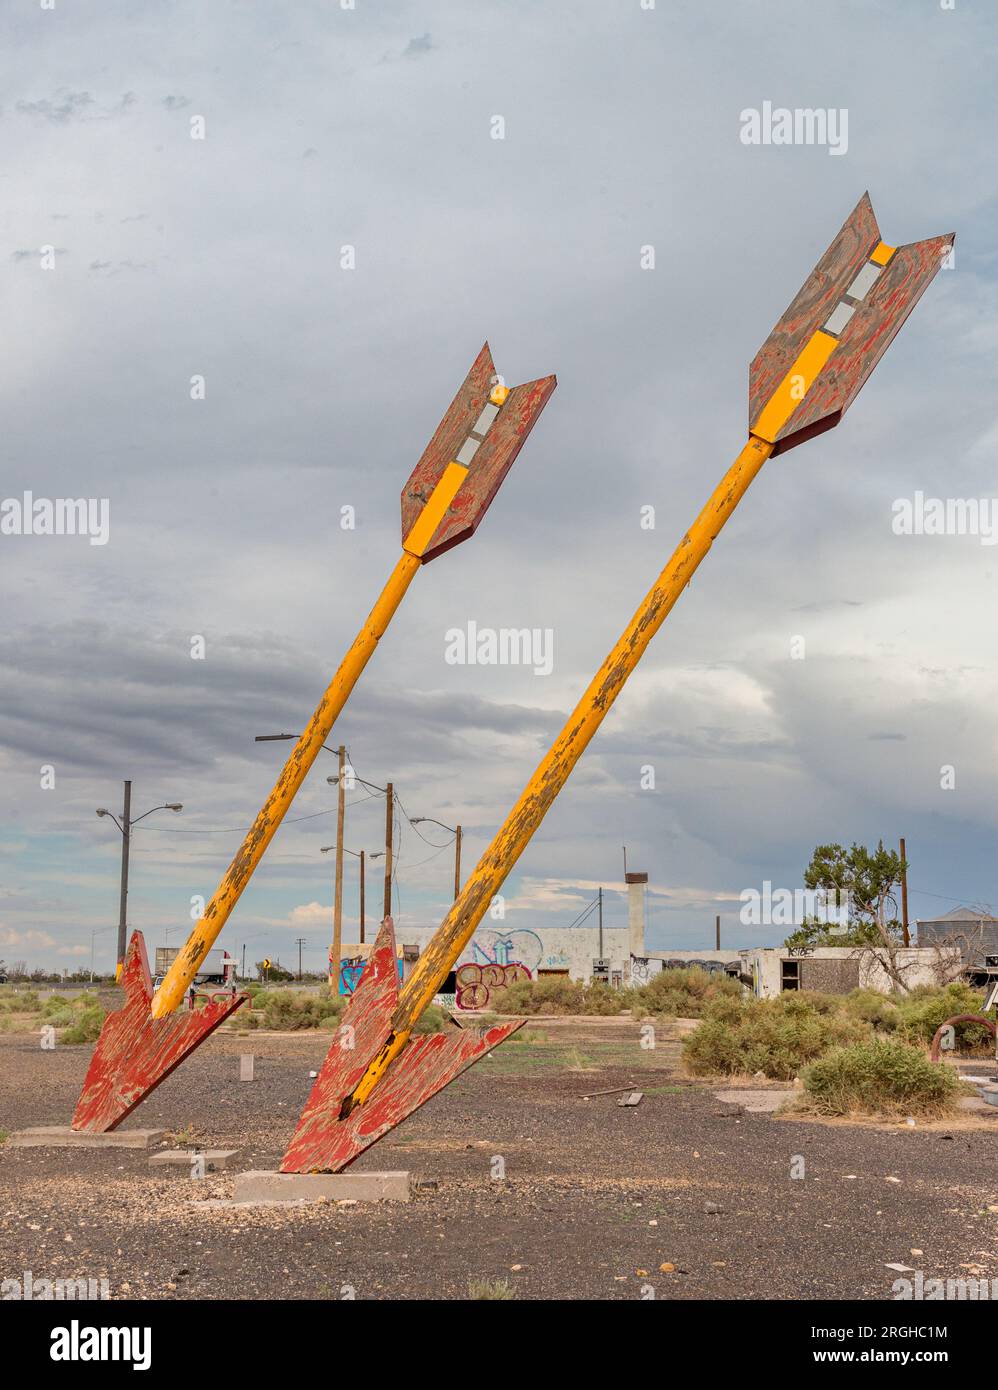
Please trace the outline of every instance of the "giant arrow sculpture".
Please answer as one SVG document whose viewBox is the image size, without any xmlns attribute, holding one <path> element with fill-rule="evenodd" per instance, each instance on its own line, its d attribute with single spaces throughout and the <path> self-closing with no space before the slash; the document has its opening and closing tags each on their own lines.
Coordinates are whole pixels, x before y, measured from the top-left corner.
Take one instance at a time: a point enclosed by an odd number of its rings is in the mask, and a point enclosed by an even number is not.
<svg viewBox="0 0 998 1390">
<path fill-rule="evenodd" d="M 73 1116 L 74 1129 L 102 1132 L 113 1129 L 248 997 L 242 995 L 192 1011 L 177 1008 L 252 875 L 420 566 L 472 536 L 557 383 L 554 375 L 509 389 L 496 374 L 488 343 L 482 349 L 402 492 L 402 553 L 384 589 L 290 755 L 279 778 L 204 912 L 154 996 L 141 932 L 133 933 L 122 978 L 126 1004 L 105 1021 Z"/>
<path fill-rule="evenodd" d="M 404 984 L 398 983 L 392 923 L 387 919 L 308 1100 L 281 1166 L 284 1172 L 338 1171 L 523 1023 L 522 1019 L 486 1030 L 465 1029 L 413 1038 L 413 1025 L 446 978 L 637 663 L 715 539 L 766 460 L 837 424 L 937 271 L 954 238 L 948 235 L 894 248 L 882 241 L 868 196 L 864 195 L 749 367 L 749 439 L 683 539 L 568 720 Z"/>
</svg>

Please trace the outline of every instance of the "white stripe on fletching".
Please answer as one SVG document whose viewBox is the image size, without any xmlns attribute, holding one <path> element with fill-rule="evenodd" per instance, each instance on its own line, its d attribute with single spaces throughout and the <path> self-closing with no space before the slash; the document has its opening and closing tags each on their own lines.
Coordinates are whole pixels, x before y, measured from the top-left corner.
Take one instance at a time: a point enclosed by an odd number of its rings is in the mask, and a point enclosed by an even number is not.
<svg viewBox="0 0 998 1390">
<path fill-rule="evenodd" d="M 881 272 L 881 267 L 872 262 L 867 262 L 862 268 L 846 292 L 849 297 L 858 301 L 862 301 L 874 284 Z"/>
<path fill-rule="evenodd" d="M 470 464 L 475 454 L 480 446 L 481 441 L 476 439 L 469 435 L 464 442 L 460 450 L 456 456 L 456 462 L 466 467 Z"/>
<path fill-rule="evenodd" d="M 463 466 L 468 467 L 499 412 L 500 406 L 489 402 L 483 409 L 471 432 L 464 442 L 456 457 L 455 461 Z"/>
<path fill-rule="evenodd" d="M 488 402 L 482 411 L 477 421 L 473 427 L 472 433 L 480 437 L 484 437 L 499 412 L 499 406 Z"/>
<path fill-rule="evenodd" d="M 855 306 L 844 301 L 840 301 L 823 327 L 824 331 L 835 337 L 839 337 L 855 310 Z"/>
</svg>

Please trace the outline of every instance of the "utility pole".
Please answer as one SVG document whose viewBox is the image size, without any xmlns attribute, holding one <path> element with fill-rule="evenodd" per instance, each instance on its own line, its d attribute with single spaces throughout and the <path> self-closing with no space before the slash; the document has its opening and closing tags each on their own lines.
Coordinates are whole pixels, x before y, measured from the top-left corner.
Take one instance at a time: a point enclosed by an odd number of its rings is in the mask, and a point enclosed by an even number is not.
<svg viewBox="0 0 998 1390">
<path fill-rule="evenodd" d="M 905 839 L 901 837 L 900 842 L 900 855 L 902 863 L 901 874 L 903 943 L 905 947 L 910 947 L 910 940 L 908 910 L 906 853 Z"/>
<path fill-rule="evenodd" d="M 130 839 L 133 826 L 156 811 L 165 809 L 180 813 L 183 808 L 181 803 L 167 803 L 151 808 L 133 821 L 131 815 L 131 781 L 125 779 L 123 807 L 120 820 L 105 807 L 96 808 L 97 817 L 110 817 L 122 835 L 122 848 L 116 978 L 120 978 L 127 949 L 127 905 Z"/>
<path fill-rule="evenodd" d="M 302 979 L 302 949 L 304 944 L 306 944 L 306 939 L 299 938 L 295 940 L 298 947 L 299 956 L 298 969 L 298 977 L 299 983 Z"/>
<path fill-rule="evenodd" d="M 364 943 L 364 852 L 361 848 L 360 855 L 360 943 L 362 948 Z"/>
<path fill-rule="evenodd" d="M 126 923 L 131 822 L 130 818 L 131 796 L 131 780 L 124 780 L 124 796 L 121 825 L 122 835 L 122 848 L 117 957 L 117 976 L 120 977 L 124 962 L 127 946 L 127 928 Z"/>
<path fill-rule="evenodd" d="M 384 890 L 383 918 L 390 917 L 392 910 L 392 889 L 393 843 L 394 796 L 392 782 L 388 782 L 386 786 L 386 823 L 385 854 L 386 858 Z"/>
<path fill-rule="evenodd" d="M 339 984 L 342 937 L 343 854 L 343 846 L 345 811 L 345 793 L 344 778 L 346 751 L 345 746 L 341 745 L 337 748 L 338 760 L 337 799 L 337 839 L 335 855 L 335 878 L 333 939 L 330 976 L 333 983 L 334 992 L 338 992 Z"/>
<path fill-rule="evenodd" d="M 416 817 L 410 819 L 409 823 L 414 826 L 427 822 L 436 825 L 455 836 L 454 901 L 459 896 L 461 888 L 461 871 L 462 825 L 453 827 L 432 817 Z"/>
<path fill-rule="evenodd" d="M 599 957 L 602 961 L 604 954 L 603 917 L 603 891 L 601 885 L 598 891 L 598 925 L 599 947 L 598 951 Z"/>
<path fill-rule="evenodd" d="M 720 920 L 720 917 L 718 914 L 715 918 L 715 949 L 720 951 L 721 947 Z"/>
<path fill-rule="evenodd" d="M 246 943 L 243 943 L 242 948 L 242 959 L 241 978 L 246 979 Z"/>
</svg>

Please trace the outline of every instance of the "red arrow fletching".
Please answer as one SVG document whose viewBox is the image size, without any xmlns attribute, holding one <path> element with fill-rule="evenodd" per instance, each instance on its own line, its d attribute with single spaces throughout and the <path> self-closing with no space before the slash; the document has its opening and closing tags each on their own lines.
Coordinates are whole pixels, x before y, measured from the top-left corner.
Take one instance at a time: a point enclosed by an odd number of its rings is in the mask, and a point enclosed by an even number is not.
<svg viewBox="0 0 998 1390">
<path fill-rule="evenodd" d="M 513 387 L 471 458 L 464 481 L 421 556 L 423 564 L 470 537 L 479 524 L 556 385 L 555 375 Z M 401 512 L 403 545 L 448 464 L 457 459 L 488 404 L 496 373 L 488 342 L 483 347 L 401 493 Z"/>
<path fill-rule="evenodd" d="M 789 417 L 775 433 L 774 456 L 838 424 L 937 271 L 954 240 L 952 233 L 895 248 L 884 265 L 877 267 L 870 259 L 882 242 L 869 195 L 865 193 L 751 363 L 749 387 L 749 428 L 754 434 L 764 408 L 813 335 L 828 325 L 844 324 L 834 334 L 838 341 L 828 361 Z M 850 288 L 865 291 L 860 299 L 849 294 Z"/>
<path fill-rule="evenodd" d="M 393 925 L 390 917 L 383 922 L 373 953 L 343 1015 L 343 1019 L 313 1087 L 281 1166 L 280 1172 L 339 1171 L 522 1025 L 523 1019 L 486 1029 L 452 1027 L 447 1032 L 414 1038 L 383 1075 L 367 1101 L 342 1117 L 343 1102 L 352 1094 L 365 1071 L 392 1035 L 392 1016 L 397 1002 L 399 982 Z"/>
</svg>

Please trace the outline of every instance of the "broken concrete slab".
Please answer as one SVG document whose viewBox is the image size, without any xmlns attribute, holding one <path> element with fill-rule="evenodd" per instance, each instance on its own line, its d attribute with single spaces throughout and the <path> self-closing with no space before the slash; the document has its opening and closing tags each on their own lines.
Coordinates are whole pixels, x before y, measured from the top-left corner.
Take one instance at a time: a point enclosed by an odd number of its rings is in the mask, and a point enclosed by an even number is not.
<svg viewBox="0 0 998 1390">
<path fill-rule="evenodd" d="M 744 1089 L 720 1091 L 713 1093 L 719 1101 L 741 1105 L 747 1112 L 760 1113 L 770 1113 L 777 1110 L 794 1096 L 793 1089 L 777 1089 Z"/>
<path fill-rule="evenodd" d="M 232 1201 L 237 1203 L 276 1202 L 292 1204 L 322 1201 L 400 1201 L 410 1201 L 410 1174 L 404 1171 L 376 1172 L 307 1173 L 303 1174 L 261 1170 L 252 1170 L 235 1175 Z"/>
<path fill-rule="evenodd" d="M 617 1102 L 617 1106 L 630 1107 L 637 1106 L 643 1098 L 643 1093 L 639 1091 L 632 1091 L 627 1094 L 620 1097 Z"/>
<path fill-rule="evenodd" d="M 195 1150 L 167 1149 L 150 1156 L 147 1163 L 152 1167 L 180 1168 L 189 1171 L 195 1159 Z M 197 1151 L 204 1160 L 206 1171 L 219 1171 L 230 1167 L 230 1160 L 241 1151 L 237 1149 L 211 1149 Z"/>
<path fill-rule="evenodd" d="M 145 1149 L 160 1141 L 165 1133 L 164 1129 L 133 1129 L 98 1132 L 78 1131 L 67 1125 L 31 1127 L 11 1134 L 6 1142 L 9 1147 L 33 1147 L 130 1148 Z"/>
</svg>

